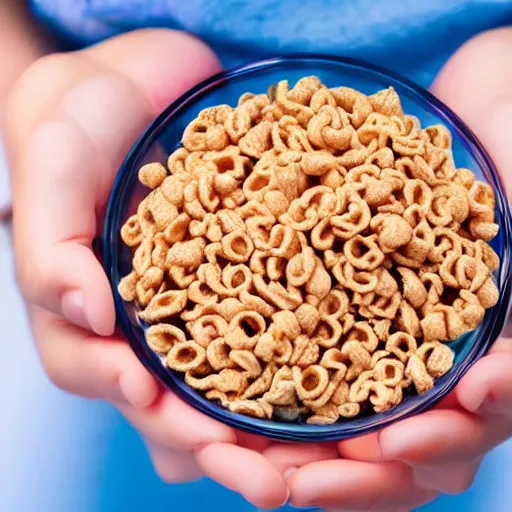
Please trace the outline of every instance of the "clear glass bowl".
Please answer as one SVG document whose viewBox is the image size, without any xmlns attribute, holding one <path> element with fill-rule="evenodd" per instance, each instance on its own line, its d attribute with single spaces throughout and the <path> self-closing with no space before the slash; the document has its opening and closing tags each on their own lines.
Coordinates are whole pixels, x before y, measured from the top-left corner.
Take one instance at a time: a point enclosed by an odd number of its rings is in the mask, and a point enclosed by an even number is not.
<svg viewBox="0 0 512 512">
<path fill-rule="evenodd" d="M 245 431 L 277 439 L 293 441 L 317 441 L 337 440 L 365 434 L 431 408 L 451 391 L 471 365 L 486 353 L 501 331 L 505 322 L 510 295 L 511 248 L 511 218 L 502 183 L 489 157 L 474 135 L 451 110 L 425 90 L 406 79 L 383 69 L 353 60 L 326 56 L 295 55 L 284 58 L 276 58 L 247 65 L 215 76 L 195 87 L 167 108 L 145 132 L 128 155 L 114 183 L 106 218 L 103 243 L 103 259 L 114 293 L 118 319 L 123 331 L 140 360 L 163 384 L 195 408 L 220 421 Z M 454 156 L 457 167 L 470 168 L 479 179 L 491 184 L 496 192 L 496 216 L 501 230 L 491 244 L 500 257 L 501 263 L 495 277 L 500 293 L 498 304 L 486 313 L 484 320 L 477 330 L 467 334 L 450 344 L 456 354 L 454 368 L 436 382 L 434 389 L 424 395 L 407 397 L 399 406 L 387 412 L 322 426 L 288 423 L 256 419 L 235 413 L 207 400 L 185 384 L 181 375 L 165 367 L 158 356 L 149 349 L 144 339 L 144 327 L 137 318 L 135 305 L 123 302 L 117 291 L 118 280 L 131 271 L 131 250 L 122 243 L 119 233 L 121 227 L 147 192 L 139 183 L 137 177 L 138 169 L 144 164 L 155 161 L 165 162 L 169 154 L 178 147 L 185 127 L 204 108 L 220 104 L 236 105 L 239 96 L 245 92 L 262 93 L 282 79 L 287 79 L 292 84 L 302 77 L 316 75 L 329 87 L 348 86 L 369 94 L 392 85 L 401 97 L 404 112 L 417 116 L 423 125 L 443 123 L 452 131 Z"/>
</svg>

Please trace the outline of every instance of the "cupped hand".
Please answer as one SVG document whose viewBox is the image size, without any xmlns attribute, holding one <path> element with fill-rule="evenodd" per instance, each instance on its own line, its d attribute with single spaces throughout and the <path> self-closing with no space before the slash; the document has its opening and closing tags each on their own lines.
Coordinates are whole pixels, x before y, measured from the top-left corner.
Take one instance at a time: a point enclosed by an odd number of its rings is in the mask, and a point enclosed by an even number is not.
<svg viewBox="0 0 512 512">
<path fill-rule="evenodd" d="M 169 30 L 143 30 L 118 37 L 80 52 L 52 55 L 37 62 L 26 71 L 12 93 L 8 116 L 9 134 L 8 143 L 14 205 L 13 224 L 18 278 L 27 305 L 38 350 L 48 376 L 59 388 L 85 397 L 108 400 L 114 403 L 146 440 L 156 469 L 166 481 L 186 481 L 205 474 L 241 494 L 258 506 L 268 508 L 279 506 L 287 499 L 287 487 L 280 473 L 261 454 L 261 441 L 252 439 L 199 413 L 159 386 L 138 360 L 125 340 L 114 332 L 115 310 L 108 280 L 92 250 L 92 241 L 101 231 L 105 208 L 114 177 L 126 153 L 148 125 L 166 106 L 191 87 L 220 69 L 220 64 L 212 52 L 195 38 Z"/>
<path fill-rule="evenodd" d="M 407 512 L 433 499 L 440 493 L 458 494 L 469 488 L 485 455 L 512 435 L 512 338 L 501 337 L 494 345 L 488 354 L 473 366 L 450 396 L 433 410 L 398 423 L 374 434 L 338 443 L 339 458 L 315 462 L 296 467 L 287 479 L 291 494 L 291 503 L 299 507 L 318 506 L 335 511 Z M 433 92 L 459 115 L 474 131 L 490 154 L 501 175 L 506 187 L 512 185 L 512 148 L 510 141 L 512 110 L 512 29 L 502 29 L 480 35 L 460 49 L 441 71 L 432 87 Z"/>
</svg>

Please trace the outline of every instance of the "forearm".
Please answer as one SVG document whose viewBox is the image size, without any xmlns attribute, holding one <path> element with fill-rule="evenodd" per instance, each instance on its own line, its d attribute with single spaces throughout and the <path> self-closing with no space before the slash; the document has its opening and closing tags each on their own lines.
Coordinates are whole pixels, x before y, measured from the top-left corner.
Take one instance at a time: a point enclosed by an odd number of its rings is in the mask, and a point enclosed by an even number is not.
<svg viewBox="0 0 512 512">
<path fill-rule="evenodd" d="M 22 73 L 30 64 L 49 51 L 53 45 L 43 31 L 32 18 L 24 0 L 0 0 L 0 139 L 4 133 L 5 127 L 5 116 L 8 96 L 12 87 Z"/>
</svg>

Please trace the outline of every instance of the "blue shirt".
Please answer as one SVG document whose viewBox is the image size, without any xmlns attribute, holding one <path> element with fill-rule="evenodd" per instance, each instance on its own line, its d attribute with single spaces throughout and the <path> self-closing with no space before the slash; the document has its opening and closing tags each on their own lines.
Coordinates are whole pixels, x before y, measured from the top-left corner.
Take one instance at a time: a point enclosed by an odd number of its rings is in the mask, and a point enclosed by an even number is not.
<svg viewBox="0 0 512 512">
<path fill-rule="evenodd" d="M 354 57 L 385 66 L 403 74 L 427 87 L 441 66 L 458 47 L 478 32 L 512 23 L 512 2 L 508 0 L 410 0 L 406 2 L 395 0 L 157 0 L 30 0 L 33 12 L 52 28 L 80 45 L 86 45 L 115 34 L 141 27 L 163 26 L 185 30 L 199 36 L 217 52 L 226 67 L 265 57 L 292 52 L 317 52 Z"/>
</svg>

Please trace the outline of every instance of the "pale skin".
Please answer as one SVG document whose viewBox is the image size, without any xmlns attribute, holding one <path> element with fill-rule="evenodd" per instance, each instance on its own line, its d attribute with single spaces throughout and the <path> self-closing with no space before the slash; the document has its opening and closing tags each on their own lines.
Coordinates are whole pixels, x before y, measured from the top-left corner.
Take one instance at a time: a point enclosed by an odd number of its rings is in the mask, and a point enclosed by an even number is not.
<svg viewBox="0 0 512 512">
<path fill-rule="evenodd" d="M 436 409 L 362 438 L 332 444 L 304 445 L 280 444 L 238 432 L 199 413 L 159 386 L 134 355 L 125 340 L 114 331 L 114 305 L 108 281 L 91 249 L 92 238 L 100 231 L 104 209 L 114 176 L 125 154 L 151 120 L 183 92 L 221 68 L 214 54 L 202 43 L 185 34 L 163 29 L 132 32 L 77 53 L 49 55 L 31 64 L 12 89 L 7 106 L 7 137 L 14 198 L 13 223 L 18 276 L 27 304 L 40 357 L 50 379 L 61 388 L 84 397 L 110 400 L 145 439 L 156 471 L 167 482 L 191 481 L 205 474 L 241 495 L 260 508 L 274 508 L 289 500 L 296 506 L 322 506 L 329 510 L 385 512 L 406 512 L 435 498 L 440 492 L 458 493 L 470 486 L 483 455 L 512 435 L 512 351 L 509 340 L 502 338 L 487 356 L 473 367 L 450 397 Z M 512 176 L 511 150 L 507 138 L 512 109 L 512 30 L 503 29 L 480 35 L 460 49 L 444 67 L 431 89 L 471 126 L 491 154 L 504 179 Z"/>
</svg>

